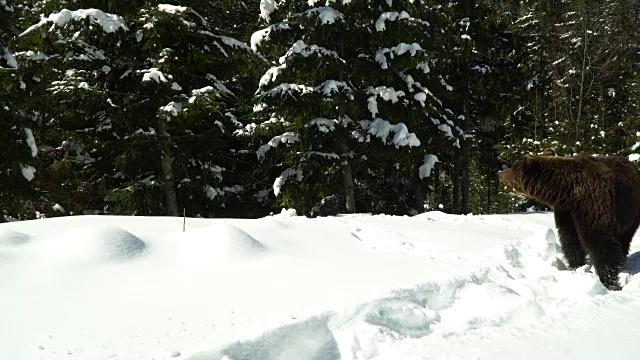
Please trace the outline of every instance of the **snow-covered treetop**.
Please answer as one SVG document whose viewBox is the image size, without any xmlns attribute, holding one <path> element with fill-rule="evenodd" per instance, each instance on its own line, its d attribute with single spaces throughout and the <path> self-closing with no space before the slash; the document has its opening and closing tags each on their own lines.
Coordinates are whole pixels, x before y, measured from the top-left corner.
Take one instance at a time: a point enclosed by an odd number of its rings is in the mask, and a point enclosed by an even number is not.
<svg viewBox="0 0 640 360">
<path fill-rule="evenodd" d="M 71 21 L 76 21 L 88 19 L 94 24 L 98 25 L 102 28 L 104 32 L 111 33 L 121 29 L 125 31 L 129 30 L 121 16 L 103 12 L 103 11 L 96 9 L 84 9 L 72 10 L 64 9 L 57 13 L 53 13 L 46 17 L 42 16 L 40 21 L 26 29 L 20 36 L 25 35 L 49 23 L 53 23 L 49 31 L 52 31 L 56 26 L 62 28 L 66 26 Z"/>
</svg>

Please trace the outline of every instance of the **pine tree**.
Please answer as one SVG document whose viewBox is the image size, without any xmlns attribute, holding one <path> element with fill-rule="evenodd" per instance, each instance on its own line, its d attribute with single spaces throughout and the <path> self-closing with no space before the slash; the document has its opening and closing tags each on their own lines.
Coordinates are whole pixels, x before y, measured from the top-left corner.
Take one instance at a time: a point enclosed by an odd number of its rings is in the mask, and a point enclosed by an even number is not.
<svg viewBox="0 0 640 360">
<path fill-rule="evenodd" d="M 437 20 L 438 13 L 433 11 L 426 2 L 396 2 L 378 1 L 369 3 L 370 11 L 365 15 L 375 20 L 363 25 L 363 34 L 369 34 L 370 40 L 357 43 L 358 60 L 357 77 L 363 93 L 362 103 L 366 102 L 369 114 L 368 119 L 361 121 L 362 130 L 366 132 L 367 145 L 366 155 L 377 154 L 367 165 L 369 173 L 380 163 L 381 171 L 373 177 L 369 187 L 384 197 L 375 201 L 380 211 L 402 214 L 423 212 L 425 203 L 425 193 L 430 193 L 435 181 L 429 181 L 434 165 L 451 158 L 454 152 L 459 146 L 462 132 L 444 100 L 454 90 L 444 79 L 439 64 L 445 55 L 435 39 L 442 35 Z"/>
<path fill-rule="evenodd" d="M 15 8 L 12 0 L 0 0 L 0 142 L 3 147 L 3 154 L 0 160 L 0 222 L 4 221 L 6 215 L 22 218 L 33 218 L 36 210 L 26 204 L 29 200 L 33 200 L 33 189 L 29 182 L 33 179 L 35 171 L 33 164 L 33 158 L 37 153 L 36 143 L 28 119 L 20 113 L 15 105 L 18 101 L 16 89 L 18 85 L 17 72 L 19 64 L 9 46 L 9 41 L 17 32 L 14 13 Z"/>
<path fill-rule="evenodd" d="M 192 1 L 194 8 L 146 1 L 125 4 L 114 2 L 103 4 L 114 14 L 95 9 L 58 9 L 23 34 L 24 46 L 33 51 L 45 48 L 47 68 L 54 70 L 45 93 L 54 100 L 56 122 L 48 132 L 54 140 L 65 141 L 55 147 L 65 151 L 65 159 L 72 155 L 86 173 L 83 177 L 96 193 L 90 196 L 94 209 L 111 213 L 129 213 L 178 215 L 184 207 L 193 215 L 211 216 L 225 206 L 224 195 L 232 195 L 243 190 L 239 185 L 223 181 L 227 165 L 233 166 L 233 154 L 229 153 L 234 131 L 242 126 L 236 119 L 238 101 L 233 91 L 239 66 L 255 58 L 246 44 L 224 35 L 224 30 L 214 27 L 224 15 L 214 2 Z M 56 37 L 63 41 L 49 41 Z M 30 35 L 39 32 L 41 37 Z"/>
<path fill-rule="evenodd" d="M 262 126 L 279 132 L 258 151 L 261 158 L 275 146 L 284 166 L 283 171 L 273 184 L 276 194 L 282 193 L 282 203 L 309 212 L 338 197 L 345 199 L 344 205 L 337 204 L 335 211 L 355 212 L 357 203 L 366 211 L 389 211 L 396 212 L 422 211 L 420 175 L 426 176 L 438 158 L 432 153 L 457 142 L 455 124 L 447 118 L 437 95 L 447 84 L 432 69 L 435 62 L 428 50 L 429 23 L 420 17 L 426 16 L 425 3 L 410 4 L 373 1 L 358 3 L 336 1 L 325 6 L 292 2 L 274 3 L 262 1 L 263 18 L 271 24 L 254 35 L 252 43 L 270 57 L 280 56 L 277 63 L 264 75 L 257 98 L 260 110 L 268 120 Z M 401 190 L 403 198 L 393 204 L 384 204 L 385 186 L 398 187 L 406 185 L 411 195 L 406 197 L 406 190 Z M 414 202 L 396 207 L 397 203 L 407 202 L 408 197 L 414 197 Z M 416 130 L 424 134 L 424 146 L 418 138 Z"/>
<path fill-rule="evenodd" d="M 100 86 L 99 75 L 112 69 L 112 56 L 120 34 L 126 32 L 128 28 L 121 17 L 95 9 L 80 9 L 70 10 L 63 7 L 66 3 L 48 2 L 39 3 L 51 12 L 24 30 L 16 41 L 17 55 L 23 65 L 20 74 L 23 93 L 31 98 L 23 111 L 31 113 L 38 123 L 37 130 L 44 151 L 41 157 L 43 178 L 38 185 L 47 191 L 48 201 L 59 204 L 70 213 L 80 213 L 85 210 L 102 209 L 102 201 L 91 202 L 104 196 L 95 182 L 106 174 L 110 174 L 113 168 L 110 160 L 113 155 L 113 146 L 118 134 L 113 129 L 112 115 L 114 106 L 109 93 Z"/>
<path fill-rule="evenodd" d="M 262 158 L 275 147 L 279 147 L 283 164 L 282 171 L 273 184 L 273 190 L 276 196 L 281 195 L 284 205 L 291 206 L 307 213 L 320 204 L 322 200 L 336 195 L 346 199 L 343 211 L 355 212 L 353 169 L 355 139 L 352 134 L 359 129 L 355 120 L 358 110 L 353 108 L 354 91 L 348 62 L 350 49 L 335 39 L 356 36 L 357 32 L 345 17 L 344 8 L 349 6 L 339 1 L 331 6 L 315 7 L 299 2 L 284 2 L 273 12 L 263 12 L 262 17 L 272 24 L 252 37 L 252 45 L 257 48 L 261 40 L 266 38 L 263 53 L 279 55 L 278 63 L 266 72 L 261 81 L 257 98 L 259 110 L 266 115 L 267 120 L 262 126 L 278 132 L 267 144 L 261 145 L 257 155 Z M 268 2 L 262 2 L 263 10 Z"/>
</svg>

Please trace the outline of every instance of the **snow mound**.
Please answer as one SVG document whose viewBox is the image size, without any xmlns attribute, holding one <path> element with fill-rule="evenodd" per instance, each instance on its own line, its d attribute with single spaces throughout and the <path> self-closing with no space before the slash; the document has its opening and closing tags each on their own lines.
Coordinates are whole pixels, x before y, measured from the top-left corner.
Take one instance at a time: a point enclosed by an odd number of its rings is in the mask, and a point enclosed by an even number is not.
<svg viewBox="0 0 640 360">
<path fill-rule="evenodd" d="M 9 229 L 0 229 L 0 246 L 18 246 L 26 244 L 30 242 L 31 238 L 30 236 L 24 233 L 16 231 Z"/>
<path fill-rule="evenodd" d="M 145 252 L 146 248 L 145 242 L 129 232 L 121 228 L 113 226 L 93 226 L 91 227 L 82 227 L 71 230 L 44 241 L 38 245 L 38 249 L 48 258 L 64 262 L 116 262 L 125 261 L 141 255 Z"/>
<path fill-rule="evenodd" d="M 191 264 L 205 264 L 225 259 L 240 259 L 253 257 L 264 253 L 268 250 L 263 244 L 241 229 L 235 226 L 227 224 L 217 224 L 188 231 L 182 233 L 177 236 L 178 245 L 180 256 L 182 260 Z"/>
</svg>

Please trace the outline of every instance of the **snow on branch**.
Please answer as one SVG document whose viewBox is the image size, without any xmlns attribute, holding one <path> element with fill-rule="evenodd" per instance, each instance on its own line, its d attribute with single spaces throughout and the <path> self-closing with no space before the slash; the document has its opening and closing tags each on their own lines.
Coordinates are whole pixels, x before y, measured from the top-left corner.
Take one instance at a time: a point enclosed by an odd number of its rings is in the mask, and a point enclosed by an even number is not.
<svg viewBox="0 0 640 360">
<path fill-rule="evenodd" d="M 419 168 L 419 179 L 423 179 L 430 176 L 433 168 L 437 162 L 440 162 L 437 156 L 432 154 L 427 154 L 424 158 L 423 163 Z"/>
<path fill-rule="evenodd" d="M 265 40 L 269 40 L 272 32 L 276 32 L 278 31 L 291 29 L 290 28 L 289 24 L 285 23 L 276 23 L 278 24 L 273 24 L 263 29 L 257 31 L 253 33 L 250 39 L 250 43 L 251 47 L 256 52 L 261 43 Z"/>
<path fill-rule="evenodd" d="M 267 70 L 263 76 L 261 78 L 259 82 L 259 88 L 263 88 L 262 87 L 267 85 L 271 82 L 275 81 L 275 80 L 282 72 L 286 67 L 286 64 L 281 64 L 283 65 L 273 67 Z"/>
<path fill-rule="evenodd" d="M 49 58 L 57 57 L 57 55 L 53 55 L 51 56 L 44 54 L 46 53 L 39 52 L 37 53 L 31 50 L 27 50 L 29 51 L 16 52 L 15 55 L 22 61 L 45 61 L 51 59 Z"/>
<path fill-rule="evenodd" d="M 417 91 L 414 95 L 414 99 L 419 102 L 422 107 L 425 107 L 426 105 L 427 96 L 429 96 L 435 100 L 438 104 L 442 106 L 442 102 L 427 88 L 423 86 L 418 82 L 414 81 L 413 77 L 410 75 L 401 74 L 402 79 L 406 82 L 409 89 L 412 92 Z"/>
<path fill-rule="evenodd" d="M 215 93 L 215 89 L 211 86 L 205 86 L 205 87 L 197 89 L 192 90 L 191 93 L 191 97 L 187 100 L 190 104 L 194 103 L 198 98 L 198 97 L 205 96 L 210 93 Z"/>
<path fill-rule="evenodd" d="M 318 156 L 326 159 L 339 160 L 340 160 L 340 156 L 335 153 L 330 153 L 314 151 L 310 151 L 306 153 L 306 157 L 309 158 L 313 156 Z"/>
<path fill-rule="evenodd" d="M 264 159 L 266 152 L 272 148 L 276 147 L 281 143 L 289 143 L 289 144 L 297 142 L 299 139 L 298 133 L 292 132 L 286 132 L 286 133 L 273 137 L 267 144 L 263 145 L 258 149 L 257 154 L 258 159 Z"/>
<path fill-rule="evenodd" d="M 388 65 L 387 54 L 389 54 L 390 59 L 394 59 L 395 56 L 399 56 L 408 53 L 413 57 L 419 52 L 424 52 L 424 50 L 419 44 L 415 43 L 409 44 L 405 43 L 401 43 L 391 48 L 385 48 L 377 50 L 375 54 L 375 59 L 380 65 L 382 69 L 387 69 Z M 423 72 L 428 73 L 428 70 Z"/>
<path fill-rule="evenodd" d="M 34 157 L 37 155 L 38 150 L 33 134 L 32 130 L 29 128 L 24 128 L 26 142 L 29 147 L 31 151 L 31 156 Z"/>
<path fill-rule="evenodd" d="M 378 32 L 385 31 L 386 27 L 385 21 L 395 21 L 400 20 L 407 19 L 411 18 L 409 14 L 405 11 L 400 12 L 402 13 L 394 12 L 388 12 L 382 13 L 376 21 L 375 27 Z"/>
<path fill-rule="evenodd" d="M 341 62 L 345 62 L 336 52 L 317 45 L 309 45 L 305 44 L 303 40 L 297 40 L 291 47 L 283 56 L 279 58 L 279 63 L 283 64 L 294 55 L 298 54 L 304 57 L 308 57 L 315 54 L 319 57 L 326 56 L 332 57 L 341 61 Z"/>
<path fill-rule="evenodd" d="M 448 84 L 442 76 L 443 75 L 439 75 L 438 77 L 440 81 L 440 83 L 444 86 L 447 91 L 452 91 L 453 89 L 453 87 Z"/>
<path fill-rule="evenodd" d="M 160 4 L 159 3 L 158 8 L 160 11 L 172 14 L 176 14 L 184 12 L 187 10 L 187 7 L 167 4 Z"/>
<path fill-rule="evenodd" d="M 264 97 L 268 97 L 273 96 L 280 95 L 281 97 L 285 95 L 291 95 L 295 92 L 303 94 L 312 93 L 314 90 L 314 88 L 305 85 L 284 83 L 279 85 L 268 91 L 265 92 L 260 96 Z"/>
<path fill-rule="evenodd" d="M 245 50 L 249 52 L 253 53 L 252 48 L 243 42 L 231 37 L 219 35 L 217 37 L 221 39 L 222 42 L 226 45 L 236 49 Z"/>
<path fill-rule="evenodd" d="M 9 48 L 2 48 L 2 57 L 0 58 L 4 59 L 8 67 L 14 69 L 18 68 L 18 64 L 16 59 L 12 53 L 7 49 Z M 1 65 L 0 68 L 2 67 Z"/>
<path fill-rule="evenodd" d="M 218 196 L 222 196 L 225 195 L 225 192 L 219 188 L 215 188 L 208 184 L 203 187 L 203 190 L 208 199 L 213 200 Z"/>
<path fill-rule="evenodd" d="M 485 74 L 490 73 L 488 74 L 492 73 L 492 69 L 489 65 L 481 64 L 480 65 L 476 65 L 470 69 L 475 70 L 479 73 L 484 75 Z"/>
<path fill-rule="evenodd" d="M 430 26 L 429 22 L 419 19 L 415 18 L 411 16 L 405 11 L 399 13 L 394 11 L 395 12 L 388 12 L 382 13 L 376 21 L 375 24 L 376 31 L 380 32 L 386 30 L 386 21 L 393 21 L 408 20 L 414 23 L 418 23 L 426 26 Z M 389 6 L 393 6 L 390 3 Z M 392 0 L 388 0 L 389 2 Z"/>
<path fill-rule="evenodd" d="M 387 144 L 390 133 L 395 133 L 391 141 L 396 147 L 407 146 L 411 147 L 414 146 L 420 146 L 420 142 L 415 133 L 409 132 L 407 127 L 404 123 L 400 123 L 393 125 L 389 121 L 377 118 L 372 121 L 367 120 L 361 121 L 360 125 L 367 133 L 379 138 L 382 140 L 383 144 Z"/>
<path fill-rule="evenodd" d="M 171 102 L 164 106 L 160 107 L 160 111 L 163 112 L 167 113 L 175 117 L 181 112 L 182 112 L 183 106 L 181 102 L 179 102 L 171 101 Z"/>
<path fill-rule="evenodd" d="M 278 5 L 278 4 L 277 0 L 261 0 L 259 5 L 260 9 L 260 17 L 266 21 L 270 21 L 270 15 L 277 9 Z"/>
<path fill-rule="evenodd" d="M 341 88 L 346 91 L 352 91 L 351 87 L 347 83 L 343 81 L 332 80 L 328 80 L 313 89 L 317 92 L 321 92 L 327 97 L 334 93 L 339 93 Z M 353 96 L 350 97 L 353 99 Z"/>
<path fill-rule="evenodd" d="M 101 50 L 94 46 L 90 45 L 85 42 L 77 39 L 72 41 L 74 46 L 76 46 L 82 49 L 83 53 L 77 55 L 70 53 L 66 55 L 64 61 L 73 60 L 87 61 L 100 60 L 107 60 L 103 50 Z"/>
<path fill-rule="evenodd" d="M 139 70 L 138 73 L 144 73 L 142 81 L 144 82 L 147 81 L 152 81 L 152 80 L 158 83 L 164 82 L 168 82 L 167 78 L 171 79 L 174 78 L 170 75 L 166 75 L 163 73 L 157 68 L 152 68 L 144 70 Z"/>
<path fill-rule="evenodd" d="M 423 73 L 427 74 L 430 72 L 430 68 L 428 64 L 429 63 L 423 62 L 421 63 L 419 63 L 416 67 L 417 69 L 422 70 Z"/>
<path fill-rule="evenodd" d="M 302 170 L 298 169 L 292 167 L 287 169 L 282 172 L 280 176 L 275 179 L 273 186 L 274 193 L 277 197 L 281 191 L 281 187 L 285 184 L 288 178 L 292 176 L 296 176 L 296 180 L 300 182 L 303 178 L 303 174 Z"/>
<path fill-rule="evenodd" d="M 319 130 L 323 133 L 327 133 L 335 130 L 335 124 L 337 121 L 333 119 L 323 118 L 317 117 L 319 118 L 315 118 L 309 122 L 306 126 L 309 127 L 314 125 L 318 127 Z"/>
<path fill-rule="evenodd" d="M 127 31 L 129 30 L 125 24 L 123 18 L 117 15 L 106 13 L 97 9 L 80 9 L 72 11 L 67 9 L 64 9 L 59 12 L 51 14 L 47 17 L 42 16 L 39 23 L 32 25 L 18 36 L 22 36 L 27 34 L 34 30 L 39 28 L 48 23 L 53 23 L 49 31 L 53 31 L 56 25 L 61 28 L 71 21 L 76 21 L 89 19 L 92 24 L 96 24 L 102 27 L 103 31 L 107 33 L 112 33 L 120 29 Z"/>
<path fill-rule="evenodd" d="M 206 79 L 213 82 L 213 85 L 217 90 L 233 97 L 235 97 L 235 95 L 232 91 L 228 89 L 224 83 L 211 74 L 206 74 Z M 220 97 L 219 94 L 218 97 Z"/>
<path fill-rule="evenodd" d="M 378 110 L 377 97 L 381 97 L 384 101 L 390 101 L 394 103 L 398 102 L 399 98 L 405 96 L 404 91 L 397 91 L 390 87 L 380 86 L 375 88 L 371 86 L 367 88 L 366 94 L 374 95 L 368 98 L 368 108 L 374 118 L 379 112 Z"/>
<path fill-rule="evenodd" d="M 425 107 L 425 102 L 427 98 L 427 94 L 423 92 L 419 92 L 414 95 L 414 99 L 418 101 L 421 105 L 423 107 Z"/>
<path fill-rule="evenodd" d="M 345 15 L 331 7 L 327 6 L 323 6 L 310 9 L 302 13 L 298 13 L 293 15 L 293 17 L 301 17 L 303 16 L 308 18 L 312 16 L 318 16 L 321 25 L 329 24 L 333 24 L 338 20 L 343 20 Z"/>
<path fill-rule="evenodd" d="M 23 176 L 27 181 L 32 181 L 35 176 L 36 169 L 32 166 L 31 165 L 27 165 L 21 164 L 21 172 Z"/>
<path fill-rule="evenodd" d="M 401 55 L 405 53 L 409 53 L 412 55 L 410 56 L 415 56 L 418 51 L 424 51 L 424 50 L 419 44 L 415 43 L 409 44 L 405 43 L 401 43 L 391 49 L 397 55 Z"/>
<path fill-rule="evenodd" d="M 90 87 L 86 80 L 93 75 L 91 72 L 84 70 L 71 69 L 64 72 L 64 79 L 59 81 L 52 81 L 50 85 L 52 85 L 46 89 L 54 93 L 54 94 L 62 92 L 71 92 L 77 89 L 88 90 L 94 89 Z"/>
</svg>

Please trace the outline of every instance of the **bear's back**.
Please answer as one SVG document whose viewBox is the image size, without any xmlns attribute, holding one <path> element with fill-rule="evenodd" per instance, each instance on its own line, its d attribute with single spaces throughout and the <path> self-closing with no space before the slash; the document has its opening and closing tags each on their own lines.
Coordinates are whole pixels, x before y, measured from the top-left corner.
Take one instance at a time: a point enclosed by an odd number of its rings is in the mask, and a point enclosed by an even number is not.
<svg viewBox="0 0 640 360">
<path fill-rule="evenodd" d="M 622 156 L 602 156 L 592 158 L 597 161 L 606 165 L 613 176 L 616 201 L 616 214 L 619 224 L 623 227 L 635 223 L 640 217 L 640 170 L 637 165 Z"/>
</svg>

